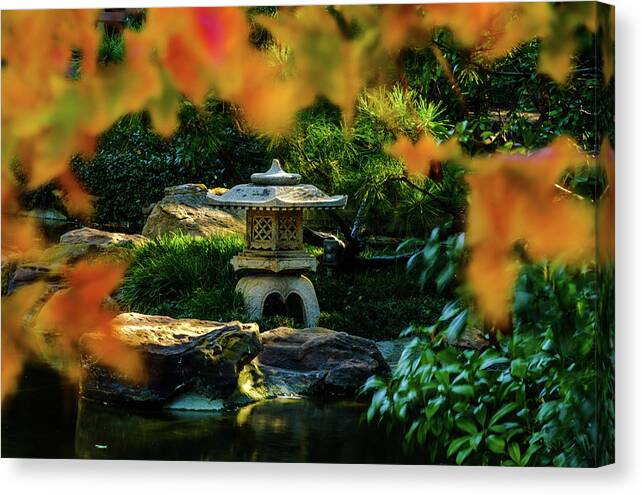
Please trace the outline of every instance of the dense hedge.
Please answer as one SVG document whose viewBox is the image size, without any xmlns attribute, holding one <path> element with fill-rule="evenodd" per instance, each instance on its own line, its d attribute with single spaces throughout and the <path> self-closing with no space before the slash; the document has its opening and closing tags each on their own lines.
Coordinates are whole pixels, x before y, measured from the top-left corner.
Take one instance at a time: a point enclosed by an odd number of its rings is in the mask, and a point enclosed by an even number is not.
<svg viewBox="0 0 642 495">
<path fill-rule="evenodd" d="M 99 223 L 127 223 L 139 228 L 145 220 L 145 212 L 150 204 L 162 198 L 164 187 L 190 182 L 204 183 L 210 187 L 225 187 L 238 182 L 244 169 L 264 167 L 267 155 L 264 143 L 251 134 L 239 132 L 232 110 L 222 103 L 211 101 L 200 109 L 184 101 L 179 116 L 180 123 L 176 133 L 170 139 L 165 139 L 152 131 L 147 113 L 130 115 L 119 120 L 100 140 L 96 154 L 87 161 L 77 156 L 72 163 L 73 170 L 90 193 L 96 197 L 94 220 Z"/>
</svg>

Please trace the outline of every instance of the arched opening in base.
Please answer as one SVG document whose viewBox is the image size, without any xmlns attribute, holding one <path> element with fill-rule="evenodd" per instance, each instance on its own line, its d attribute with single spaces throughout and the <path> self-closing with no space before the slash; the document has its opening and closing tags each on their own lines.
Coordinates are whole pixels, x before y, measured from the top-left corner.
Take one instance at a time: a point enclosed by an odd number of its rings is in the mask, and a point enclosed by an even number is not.
<svg viewBox="0 0 642 495">
<path fill-rule="evenodd" d="M 291 317 L 297 325 L 305 324 L 305 312 L 302 298 L 296 293 L 292 293 L 287 297 L 285 307 L 286 305 L 287 316 Z"/>
<path fill-rule="evenodd" d="M 267 317 L 265 316 L 287 315 L 286 306 L 284 303 L 280 294 L 276 292 L 272 292 L 266 297 L 263 305 L 262 316 Z"/>
<path fill-rule="evenodd" d="M 296 325 L 301 325 L 305 324 L 305 310 L 302 298 L 299 294 L 293 293 L 289 294 L 284 303 L 281 293 L 273 292 L 266 297 L 263 305 L 262 316 L 267 317 L 281 315 L 292 319 Z"/>
</svg>

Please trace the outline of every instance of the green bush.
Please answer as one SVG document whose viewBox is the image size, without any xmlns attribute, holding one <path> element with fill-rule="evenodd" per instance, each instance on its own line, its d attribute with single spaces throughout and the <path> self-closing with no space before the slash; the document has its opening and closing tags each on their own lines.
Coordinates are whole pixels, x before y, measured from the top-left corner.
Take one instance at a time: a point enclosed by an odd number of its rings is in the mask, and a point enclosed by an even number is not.
<svg viewBox="0 0 642 495">
<path fill-rule="evenodd" d="M 88 159 L 77 157 L 72 160 L 72 168 L 82 183 L 92 195 L 96 197 L 94 221 L 101 224 L 129 224 L 131 229 L 141 228 L 146 218 L 146 211 L 151 204 L 163 198 L 165 187 L 186 183 L 203 183 L 211 187 L 228 187 L 245 179 L 249 173 L 267 167 L 268 157 L 264 141 L 250 133 L 241 133 L 235 120 L 233 109 L 223 103 L 211 100 L 200 109 L 185 100 L 181 106 L 177 131 L 171 138 L 165 139 L 153 131 L 148 114 L 144 113 L 125 116 L 100 138 L 95 155 Z"/>
<path fill-rule="evenodd" d="M 330 194 L 348 194 L 347 216 L 353 216 L 363 203 L 367 230 L 374 234 L 405 236 L 410 235 L 423 235 L 437 224 L 444 222 L 463 211 L 466 203 L 466 191 L 461 170 L 453 166 L 444 168 L 442 176 L 437 180 L 425 177 L 408 180 L 403 163 L 387 154 L 385 149 L 403 134 L 414 140 L 425 132 L 441 140 L 448 138 L 454 129 L 445 116 L 442 105 L 426 99 L 413 89 L 396 85 L 389 88 L 377 88 L 362 93 L 357 103 L 355 119 L 351 126 L 346 125 L 336 107 L 321 99 L 312 107 L 301 112 L 292 133 L 272 143 L 274 152 L 283 158 L 289 170 L 300 173 L 305 181 L 316 185 Z"/>
<path fill-rule="evenodd" d="M 397 338 L 400 332 L 409 325 L 414 324 L 420 325 L 432 321 L 438 316 L 445 301 L 443 297 L 422 290 L 413 278 L 408 276 L 403 264 L 398 266 L 364 269 L 350 273 L 338 273 L 328 276 L 320 272 L 312 276 L 321 309 L 320 326 L 376 340 Z"/>
<path fill-rule="evenodd" d="M 427 447 L 430 462 L 454 462 L 461 464 L 595 466 L 614 461 L 613 331 L 613 269 L 594 268 L 576 272 L 544 265 L 530 265 L 523 270 L 518 282 L 513 317 L 514 333 L 486 351 L 459 350 L 447 344 L 446 329 L 454 320 L 444 315 L 432 327 L 410 328 L 405 334 L 416 336 L 405 350 L 391 378 L 372 377 L 363 389 L 373 394 L 368 413 L 368 420 L 384 420 L 405 429 L 405 441 L 408 447 Z M 599 292 L 607 307 L 598 308 L 596 296 Z"/>
</svg>

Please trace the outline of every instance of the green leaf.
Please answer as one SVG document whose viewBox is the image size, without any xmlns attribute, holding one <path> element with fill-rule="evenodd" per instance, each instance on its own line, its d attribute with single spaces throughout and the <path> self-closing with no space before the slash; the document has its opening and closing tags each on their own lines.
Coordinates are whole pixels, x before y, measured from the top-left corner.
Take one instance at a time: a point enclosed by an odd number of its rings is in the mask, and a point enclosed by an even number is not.
<svg viewBox="0 0 642 495">
<path fill-rule="evenodd" d="M 456 464 L 461 465 L 470 454 L 471 453 L 473 449 L 469 447 L 469 448 L 464 449 L 460 450 L 456 458 Z"/>
<path fill-rule="evenodd" d="M 516 358 L 511 363 L 511 375 L 518 378 L 523 378 L 526 376 L 528 365 L 526 361 L 520 358 Z"/>
<path fill-rule="evenodd" d="M 472 385 L 454 385 L 451 390 L 456 394 L 461 395 L 468 397 L 473 397 L 475 393 L 474 388 Z"/>
<path fill-rule="evenodd" d="M 510 361 L 507 357 L 503 356 L 495 356 L 497 357 L 492 357 L 484 360 L 481 366 L 480 365 L 480 370 L 484 370 L 488 368 L 502 364 L 508 363 Z"/>
<path fill-rule="evenodd" d="M 471 446 L 476 450 L 481 442 L 483 438 L 483 432 L 480 432 L 475 435 L 471 437 Z"/>
<path fill-rule="evenodd" d="M 437 353 L 438 360 L 445 365 L 454 364 L 459 364 L 459 362 L 456 351 L 449 347 Z"/>
<path fill-rule="evenodd" d="M 524 466 L 528 464 L 532 456 L 541 448 L 541 444 L 537 443 L 532 443 L 529 447 L 526 452 L 523 459 L 522 465 L 524 465 Z"/>
<path fill-rule="evenodd" d="M 436 413 L 444 402 L 442 398 L 442 400 L 436 399 L 437 400 L 430 401 L 428 405 L 425 409 L 425 413 L 426 419 L 430 420 Z"/>
<path fill-rule="evenodd" d="M 477 428 L 475 424 L 471 419 L 467 418 L 461 418 L 456 420 L 456 426 L 461 430 L 471 435 L 477 434 Z"/>
<path fill-rule="evenodd" d="M 439 318 L 440 321 L 446 321 L 454 317 L 460 310 L 459 301 L 455 300 L 456 301 L 452 301 L 445 305 Z"/>
<path fill-rule="evenodd" d="M 465 328 L 468 314 L 468 310 L 464 310 L 452 320 L 446 330 L 446 334 L 449 342 L 453 342 L 457 340 L 462 332 Z"/>
<path fill-rule="evenodd" d="M 537 420 L 541 422 L 545 422 L 547 420 L 552 417 L 556 410 L 558 405 L 558 401 L 551 401 L 543 404 L 540 407 L 537 414 Z"/>
<path fill-rule="evenodd" d="M 499 454 L 504 453 L 505 447 L 505 443 L 504 438 L 496 435 L 489 435 L 486 439 L 486 443 L 490 450 L 495 453 Z"/>
<path fill-rule="evenodd" d="M 508 414 L 515 410 L 520 406 L 516 403 L 512 402 L 504 405 L 492 416 L 489 425 L 491 426 L 495 425 L 498 421 Z"/>
<path fill-rule="evenodd" d="M 508 451 L 511 458 L 516 464 L 520 465 L 521 463 L 521 454 L 519 444 L 515 442 L 512 442 L 509 444 Z"/>
<path fill-rule="evenodd" d="M 485 424 L 488 411 L 485 404 L 482 403 L 477 406 L 474 411 L 475 417 L 478 423 L 483 426 Z"/>
<path fill-rule="evenodd" d="M 440 272 L 435 281 L 438 292 L 442 292 L 447 285 L 452 281 L 456 271 L 454 263 L 448 263 L 445 269 Z"/>
<path fill-rule="evenodd" d="M 447 453 L 447 457 L 450 457 L 462 447 L 465 443 L 469 443 L 470 441 L 470 437 L 468 436 L 463 436 L 465 437 L 460 437 L 452 441 L 451 442 L 448 448 Z"/>
</svg>

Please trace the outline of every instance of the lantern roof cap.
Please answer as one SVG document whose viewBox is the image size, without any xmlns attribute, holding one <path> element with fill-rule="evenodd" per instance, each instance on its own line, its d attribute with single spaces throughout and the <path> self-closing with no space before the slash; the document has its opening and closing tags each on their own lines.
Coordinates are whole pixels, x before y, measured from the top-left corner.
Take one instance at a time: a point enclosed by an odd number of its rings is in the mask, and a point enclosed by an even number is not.
<svg viewBox="0 0 642 495">
<path fill-rule="evenodd" d="M 251 176 L 251 181 L 253 184 L 266 185 L 296 185 L 300 183 L 301 175 L 294 173 L 289 173 L 283 170 L 278 159 L 273 159 L 270 169 L 262 173 L 253 173 Z"/>
<path fill-rule="evenodd" d="M 315 186 L 308 184 L 300 184 L 301 175 L 287 172 L 281 168 L 279 161 L 274 159 L 269 170 L 263 173 L 256 173 L 251 176 L 251 183 L 234 186 L 220 197 L 208 192 L 208 205 L 225 208 L 266 209 L 293 209 L 316 208 L 326 209 L 335 208 L 343 208 L 347 200 L 346 195 L 329 196 Z"/>
</svg>

